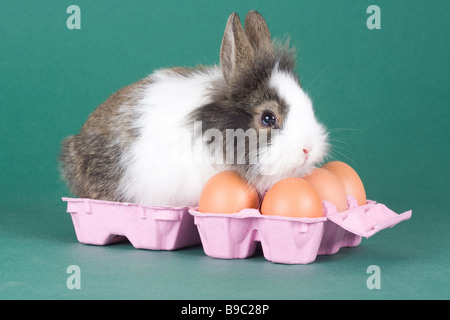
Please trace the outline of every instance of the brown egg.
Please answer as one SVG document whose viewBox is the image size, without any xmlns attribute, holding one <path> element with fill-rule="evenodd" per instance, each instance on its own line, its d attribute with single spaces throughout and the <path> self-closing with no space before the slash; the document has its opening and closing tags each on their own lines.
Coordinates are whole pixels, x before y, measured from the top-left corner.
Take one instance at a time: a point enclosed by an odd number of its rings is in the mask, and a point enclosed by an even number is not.
<svg viewBox="0 0 450 320">
<path fill-rule="evenodd" d="M 325 169 L 321 168 L 315 168 L 312 173 L 303 178 L 311 184 L 320 196 L 321 200 L 325 200 L 330 202 L 334 204 L 339 212 L 347 210 L 347 203 L 346 192 L 342 183 L 338 177 L 329 171 Z"/>
<path fill-rule="evenodd" d="M 225 213 L 229 214 L 236 213 L 246 208 L 259 208 L 259 197 L 257 191 L 249 184 L 237 173 L 233 171 L 223 171 L 211 177 L 205 185 L 200 195 L 198 212 L 207 213 Z"/>
<path fill-rule="evenodd" d="M 261 214 L 266 215 L 274 215 L 290 217 L 299 217 L 316 218 L 323 217 L 323 209 L 320 197 L 311 184 L 305 180 L 301 178 L 292 177 L 281 180 L 276 183 L 269 189 L 264 198 L 261 207 Z"/>
<path fill-rule="evenodd" d="M 334 174 L 339 178 L 342 183 L 347 195 L 352 195 L 357 201 L 359 206 L 365 205 L 367 201 L 364 186 L 359 176 L 353 168 L 347 164 L 343 162 L 337 161 L 332 161 L 327 163 L 322 167 Z"/>
</svg>

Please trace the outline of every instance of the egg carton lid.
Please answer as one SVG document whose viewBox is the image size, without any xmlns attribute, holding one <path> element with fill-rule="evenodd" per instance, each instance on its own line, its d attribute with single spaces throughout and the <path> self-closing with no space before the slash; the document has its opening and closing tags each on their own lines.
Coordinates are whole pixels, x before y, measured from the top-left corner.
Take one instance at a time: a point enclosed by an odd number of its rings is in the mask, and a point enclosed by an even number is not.
<svg viewBox="0 0 450 320">
<path fill-rule="evenodd" d="M 367 238 L 386 228 L 390 228 L 403 221 L 411 218 L 412 214 L 411 210 L 405 212 L 401 214 L 396 213 L 383 204 L 372 201 L 368 201 L 367 205 L 352 208 L 342 212 L 336 212 L 330 213 L 327 217 L 329 220 L 350 232 Z"/>
</svg>

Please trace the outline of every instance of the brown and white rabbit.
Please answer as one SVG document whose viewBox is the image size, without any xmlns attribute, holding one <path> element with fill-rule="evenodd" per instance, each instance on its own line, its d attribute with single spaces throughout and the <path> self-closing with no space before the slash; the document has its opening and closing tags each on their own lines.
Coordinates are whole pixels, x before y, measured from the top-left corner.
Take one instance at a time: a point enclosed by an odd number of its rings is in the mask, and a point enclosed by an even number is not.
<svg viewBox="0 0 450 320">
<path fill-rule="evenodd" d="M 261 194 L 277 181 L 288 176 L 301 176 L 307 174 L 326 154 L 328 147 L 326 130 L 316 119 L 310 98 L 302 89 L 295 73 L 295 54 L 286 45 L 273 45 L 266 23 L 260 14 L 251 10 L 246 17 L 244 30 L 237 14 L 231 14 L 226 25 L 220 53 L 220 66 L 189 68 L 175 68 L 158 70 L 149 76 L 114 93 L 92 113 L 78 134 L 67 138 L 63 141 L 60 162 L 62 175 L 73 193 L 79 197 L 154 205 L 177 206 L 193 206 L 197 204 L 203 186 L 212 175 L 224 170 L 236 170 L 258 189 Z M 243 132 L 247 143 L 239 145 L 238 138 L 224 139 L 230 133 Z M 201 161 L 212 153 L 219 155 L 219 161 Z M 257 143 L 251 143 L 251 131 L 256 133 Z M 224 151 L 234 147 L 234 154 Z M 243 146 L 245 151 L 238 156 Z"/>
</svg>

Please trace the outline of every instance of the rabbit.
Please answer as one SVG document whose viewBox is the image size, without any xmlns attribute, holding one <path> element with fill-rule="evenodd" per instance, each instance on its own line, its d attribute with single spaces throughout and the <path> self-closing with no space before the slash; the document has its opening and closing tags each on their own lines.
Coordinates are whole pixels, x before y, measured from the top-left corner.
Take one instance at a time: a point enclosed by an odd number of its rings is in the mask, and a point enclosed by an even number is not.
<svg viewBox="0 0 450 320">
<path fill-rule="evenodd" d="M 90 115 L 78 134 L 63 139 L 60 157 L 60 173 L 73 194 L 79 197 L 154 206 L 188 207 L 197 205 L 203 187 L 212 176 L 224 170 L 235 170 L 261 194 L 277 181 L 287 177 L 307 175 L 326 155 L 328 150 L 327 129 L 316 119 L 311 100 L 303 90 L 295 72 L 296 64 L 295 51 L 286 44 L 273 42 L 264 18 L 257 11 L 249 11 L 246 17 L 244 29 L 237 13 L 232 13 L 227 22 L 220 50 L 220 65 L 190 68 L 180 67 L 161 69 L 141 80 L 121 89 L 113 94 Z M 223 139 L 230 133 L 244 133 L 247 149 L 239 154 L 244 145 L 238 145 L 237 135 L 230 139 Z M 205 157 L 210 156 L 217 152 L 216 161 L 201 161 Z M 238 148 L 230 156 L 222 151 L 230 148 Z"/>
</svg>

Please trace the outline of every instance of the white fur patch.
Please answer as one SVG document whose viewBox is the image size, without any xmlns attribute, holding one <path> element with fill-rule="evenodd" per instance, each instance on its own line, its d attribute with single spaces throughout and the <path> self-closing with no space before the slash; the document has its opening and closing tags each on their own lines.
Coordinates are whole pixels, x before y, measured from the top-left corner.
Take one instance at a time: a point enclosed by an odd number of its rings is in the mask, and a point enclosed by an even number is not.
<svg viewBox="0 0 450 320">
<path fill-rule="evenodd" d="M 192 128 L 185 128 L 187 116 L 194 109 L 209 102 L 208 89 L 211 83 L 224 77 L 219 67 L 212 68 L 184 76 L 170 70 L 159 70 L 151 76 L 153 81 L 147 88 L 144 96 L 136 108 L 137 113 L 141 115 L 135 126 L 139 133 L 138 138 L 127 153 L 122 156 L 121 163 L 125 173 L 119 187 L 120 192 L 134 202 L 149 205 L 191 206 L 195 205 L 204 184 L 217 170 L 212 166 L 208 166 L 192 161 L 193 143 Z"/>
</svg>

